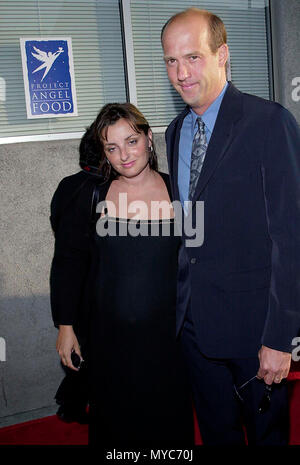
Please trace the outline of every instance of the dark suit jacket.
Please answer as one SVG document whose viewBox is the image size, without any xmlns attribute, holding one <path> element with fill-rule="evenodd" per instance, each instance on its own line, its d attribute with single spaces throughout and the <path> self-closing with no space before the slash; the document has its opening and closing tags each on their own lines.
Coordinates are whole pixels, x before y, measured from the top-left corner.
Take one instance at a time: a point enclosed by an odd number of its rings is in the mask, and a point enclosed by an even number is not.
<svg viewBox="0 0 300 465">
<path fill-rule="evenodd" d="M 279 104 L 250 95 L 241 93 L 230 82 L 220 108 L 193 200 L 193 216 L 196 200 L 204 201 L 204 244 L 197 248 L 181 246 L 179 262 L 177 328 L 178 332 L 182 326 L 189 299 L 200 348 L 206 356 L 227 358 L 256 356 L 261 344 L 281 351 L 290 351 L 292 339 L 297 336 L 300 326 L 300 141 L 299 128 L 293 116 Z M 181 125 L 190 107 L 186 107 L 182 113 L 172 121 L 166 132 L 167 151 L 173 198 L 179 201 L 178 182 L 178 149 Z"/>
<path fill-rule="evenodd" d="M 99 202 L 105 199 L 112 180 L 103 183 L 103 178 L 82 171 L 62 179 L 55 192 L 51 204 L 51 213 L 50 220 L 55 237 L 55 246 L 50 275 L 50 294 L 52 317 L 56 327 L 61 324 L 72 325 L 81 344 L 85 343 L 89 319 L 89 299 L 93 277 L 92 249 L 93 239 L 95 232 L 95 224 L 92 220 L 92 200 L 96 184 L 99 184 Z M 166 186 L 171 197 L 171 193 L 168 174 L 160 173 Z"/>
</svg>

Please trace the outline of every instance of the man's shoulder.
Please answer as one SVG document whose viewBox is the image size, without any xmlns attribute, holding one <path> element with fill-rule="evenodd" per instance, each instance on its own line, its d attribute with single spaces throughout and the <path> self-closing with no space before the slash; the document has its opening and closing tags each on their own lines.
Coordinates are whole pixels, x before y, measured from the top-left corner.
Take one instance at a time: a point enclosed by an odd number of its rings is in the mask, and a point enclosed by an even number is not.
<svg viewBox="0 0 300 465">
<path fill-rule="evenodd" d="M 266 119 L 275 117 L 276 118 L 288 118 L 292 116 L 290 112 L 284 106 L 279 103 L 253 94 L 245 93 L 241 93 L 243 97 L 244 110 L 247 115 L 252 115 L 257 118 L 261 117 Z"/>
<path fill-rule="evenodd" d="M 189 107 L 187 106 L 185 106 L 183 110 L 174 118 L 168 126 L 166 132 L 166 136 L 173 130 L 176 125 L 178 121 L 182 120 L 187 115 L 189 111 Z"/>
<path fill-rule="evenodd" d="M 299 125 L 294 116 L 289 110 L 279 103 L 251 94 L 241 92 L 243 103 L 243 116 L 247 123 L 253 123 L 256 127 L 260 127 L 261 131 L 269 134 L 273 137 L 277 134 L 292 134 L 294 140 L 299 140 L 300 132 Z"/>
</svg>

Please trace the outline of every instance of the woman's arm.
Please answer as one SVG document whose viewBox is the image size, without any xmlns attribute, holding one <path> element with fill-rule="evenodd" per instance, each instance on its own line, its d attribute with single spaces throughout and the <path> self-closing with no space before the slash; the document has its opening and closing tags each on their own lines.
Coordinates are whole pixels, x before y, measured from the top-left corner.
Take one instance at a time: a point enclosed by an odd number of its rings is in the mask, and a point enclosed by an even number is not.
<svg viewBox="0 0 300 465">
<path fill-rule="evenodd" d="M 59 325 L 59 330 L 56 345 L 56 349 L 60 357 L 63 364 L 73 370 L 78 371 L 78 368 L 75 368 L 71 360 L 71 354 L 74 350 L 78 354 L 81 360 L 82 358 L 80 348 L 77 338 L 71 325 Z"/>
<path fill-rule="evenodd" d="M 84 293 L 90 266 L 90 258 L 91 236 L 89 228 L 91 201 L 94 184 L 83 182 L 83 176 L 78 174 L 64 179 L 59 185 L 51 202 L 51 214 L 50 219 L 55 238 L 54 255 L 52 261 L 50 275 L 50 296 L 52 316 L 55 327 L 59 328 L 56 347 L 63 364 L 76 371 L 71 360 L 71 354 L 74 350 L 82 359 L 77 333 L 81 331 L 80 326 L 83 314 L 86 310 L 84 299 Z"/>
</svg>

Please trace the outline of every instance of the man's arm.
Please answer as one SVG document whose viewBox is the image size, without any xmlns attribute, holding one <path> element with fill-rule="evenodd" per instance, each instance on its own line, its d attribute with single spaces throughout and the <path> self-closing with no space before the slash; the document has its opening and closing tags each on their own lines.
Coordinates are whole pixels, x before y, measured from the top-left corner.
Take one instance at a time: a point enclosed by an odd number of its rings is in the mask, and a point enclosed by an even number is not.
<svg viewBox="0 0 300 465">
<path fill-rule="evenodd" d="M 258 376 L 264 379 L 267 384 L 278 383 L 289 374 L 291 360 L 292 340 L 298 334 L 300 326 L 300 209 L 300 133 L 298 125 L 292 115 L 282 107 L 277 104 L 269 122 L 269 133 L 266 139 L 262 163 L 262 172 L 265 200 L 266 213 L 269 232 L 272 243 L 272 270 L 269 303 L 269 307 L 262 338 L 262 347 L 259 352 L 260 366 Z"/>
</svg>

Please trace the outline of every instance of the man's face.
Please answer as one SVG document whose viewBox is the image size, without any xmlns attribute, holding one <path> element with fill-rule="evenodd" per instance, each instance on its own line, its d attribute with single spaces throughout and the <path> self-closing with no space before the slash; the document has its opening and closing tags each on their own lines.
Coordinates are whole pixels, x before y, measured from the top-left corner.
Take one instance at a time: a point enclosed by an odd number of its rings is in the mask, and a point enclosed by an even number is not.
<svg viewBox="0 0 300 465">
<path fill-rule="evenodd" d="M 227 56 L 227 45 L 222 45 L 214 55 L 210 49 L 209 40 L 209 30 L 205 19 L 197 16 L 190 16 L 192 17 L 179 18 L 166 27 L 163 36 L 163 42 L 164 58 L 169 79 L 171 83 L 181 96 L 183 100 L 193 108 L 196 113 L 202 114 L 220 93 L 225 83 L 225 64 Z"/>
</svg>

